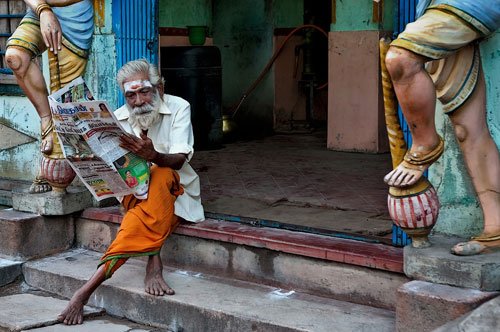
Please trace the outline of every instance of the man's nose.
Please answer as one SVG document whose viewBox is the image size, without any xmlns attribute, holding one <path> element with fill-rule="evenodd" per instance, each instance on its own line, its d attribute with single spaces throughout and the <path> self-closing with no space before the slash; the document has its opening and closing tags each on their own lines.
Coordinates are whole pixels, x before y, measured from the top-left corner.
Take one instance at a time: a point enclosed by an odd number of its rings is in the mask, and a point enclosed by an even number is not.
<svg viewBox="0 0 500 332">
<path fill-rule="evenodd" d="M 142 106 L 144 104 L 144 100 L 140 93 L 136 94 L 135 103 L 134 101 L 135 106 Z"/>
</svg>

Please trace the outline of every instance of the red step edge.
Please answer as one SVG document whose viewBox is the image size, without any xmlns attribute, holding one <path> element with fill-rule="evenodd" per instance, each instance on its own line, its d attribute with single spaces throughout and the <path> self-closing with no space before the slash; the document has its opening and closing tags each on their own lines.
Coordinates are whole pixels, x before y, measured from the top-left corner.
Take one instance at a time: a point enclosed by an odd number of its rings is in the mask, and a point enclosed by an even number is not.
<svg viewBox="0 0 500 332">
<path fill-rule="evenodd" d="M 199 223 L 182 222 L 174 233 L 183 235 L 262 248 L 309 257 L 399 273 L 403 273 L 403 249 L 384 244 L 371 243 L 346 239 L 325 236 L 265 227 L 254 227 L 246 224 L 209 219 Z M 118 207 L 107 207 L 105 208 L 88 208 L 83 211 L 81 217 L 84 218 L 121 224 L 122 216 Z"/>
</svg>

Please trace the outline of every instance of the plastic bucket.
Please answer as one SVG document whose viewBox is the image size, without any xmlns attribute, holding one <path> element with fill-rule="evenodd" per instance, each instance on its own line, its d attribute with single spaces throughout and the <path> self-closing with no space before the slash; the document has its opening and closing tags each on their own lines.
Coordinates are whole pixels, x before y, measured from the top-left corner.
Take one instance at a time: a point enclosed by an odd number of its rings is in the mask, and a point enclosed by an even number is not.
<svg viewBox="0 0 500 332">
<path fill-rule="evenodd" d="M 205 42 L 207 34 L 208 27 L 206 26 L 187 26 L 188 30 L 189 41 L 191 45 L 196 46 L 200 46 L 205 44 Z"/>
</svg>

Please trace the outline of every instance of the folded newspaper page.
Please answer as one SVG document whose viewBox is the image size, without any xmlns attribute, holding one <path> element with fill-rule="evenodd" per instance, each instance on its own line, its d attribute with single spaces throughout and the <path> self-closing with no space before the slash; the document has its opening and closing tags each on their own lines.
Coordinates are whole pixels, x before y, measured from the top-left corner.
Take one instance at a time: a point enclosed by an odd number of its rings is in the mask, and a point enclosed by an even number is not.
<svg viewBox="0 0 500 332">
<path fill-rule="evenodd" d="M 119 137 L 125 133 L 106 101 L 95 100 L 83 79 L 79 77 L 61 89 L 49 96 L 49 102 L 56 132 L 65 157 L 84 184 L 98 201 L 110 197 L 124 196 L 133 193 L 138 199 L 147 199 L 150 175 L 149 164 L 143 159 L 129 151 L 119 146 Z"/>
</svg>

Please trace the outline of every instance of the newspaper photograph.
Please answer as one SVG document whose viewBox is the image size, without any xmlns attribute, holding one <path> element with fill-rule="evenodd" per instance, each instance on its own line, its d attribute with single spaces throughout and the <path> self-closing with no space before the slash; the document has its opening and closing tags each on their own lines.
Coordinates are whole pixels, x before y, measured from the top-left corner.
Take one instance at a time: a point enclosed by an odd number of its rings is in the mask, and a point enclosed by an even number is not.
<svg viewBox="0 0 500 332">
<path fill-rule="evenodd" d="M 77 175 L 92 194 L 96 200 L 132 194 L 139 199 L 146 199 L 148 193 L 150 173 L 149 164 L 143 159 L 131 152 L 120 147 L 120 138 L 125 132 L 114 115 L 107 102 L 94 99 L 83 78 L 79 77 L 61 89 L 49 96 L 49 102 L 56 132 L 65 157 Z"/>
</svg>

